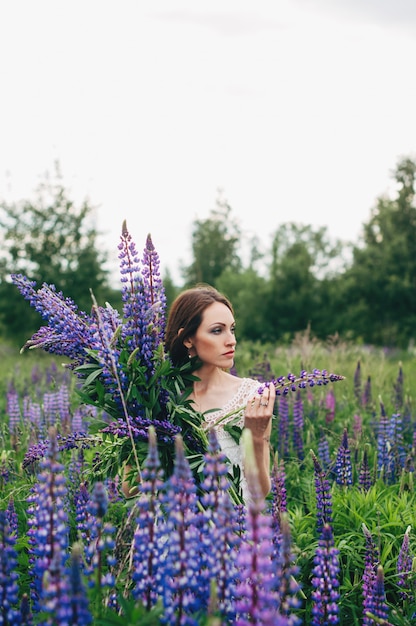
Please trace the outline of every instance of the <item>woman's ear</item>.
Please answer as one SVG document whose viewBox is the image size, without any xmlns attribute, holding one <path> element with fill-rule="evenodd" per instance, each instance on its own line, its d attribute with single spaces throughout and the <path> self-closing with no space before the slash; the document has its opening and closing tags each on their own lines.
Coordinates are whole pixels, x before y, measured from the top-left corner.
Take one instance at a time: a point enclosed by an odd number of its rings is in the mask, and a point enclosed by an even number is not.
<svg viewBox="0 0 416 626">
<path fill-rule="evenodd" d="M 184 341 L 183 340 L 183 345 L 187 348 L 189 349 L 192 348 L 192 342 L 190 338 L 189 338 Z M 181 327 L 178 331 L 178 336 L 179 338 L 184 329 L 182 328 Z"/>
</svg>

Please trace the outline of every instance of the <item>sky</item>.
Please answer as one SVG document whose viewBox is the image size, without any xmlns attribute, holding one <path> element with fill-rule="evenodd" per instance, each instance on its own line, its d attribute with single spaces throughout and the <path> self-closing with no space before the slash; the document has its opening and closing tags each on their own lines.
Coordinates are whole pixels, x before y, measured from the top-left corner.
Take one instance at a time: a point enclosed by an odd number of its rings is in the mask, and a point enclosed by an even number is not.
<svg viewBox="0 0 416 626">
<path fill-rule="evenodd" d="M 162 272 L 168 269 L 176 283 L 181 284 L 180 266 L 190 264 L 192 224 L 208 217 L 220 193 L 229 204 L 245 238 L 257 235 L 261 251 L 269 250 L 272 237 L 281 224 L 289 222 L 327 228 L 330 237 L 356 242 L 379 196 L 394 193 L 392 174 L 400 157 L 416 155 L 416 1 L 407 0 L 1 0 L 0 11 L 0 198 L 10 202 L 31 197 L 37 185 L 58 161 L 65 185 L 76 202 L 88 199 L 93 206 L 95 223 L 112 269 L 117 270 L 117 247 L 124 218 L 138 249 L 142 250 L 149 232 L 160 257 Z"/>
</svg>

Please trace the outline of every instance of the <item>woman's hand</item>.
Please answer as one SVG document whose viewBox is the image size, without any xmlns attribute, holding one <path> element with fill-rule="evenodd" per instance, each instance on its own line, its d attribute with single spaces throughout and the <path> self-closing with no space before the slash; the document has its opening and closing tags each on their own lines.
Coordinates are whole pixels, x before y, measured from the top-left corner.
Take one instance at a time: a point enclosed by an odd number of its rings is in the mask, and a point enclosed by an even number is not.
<svg viewBox="0 0 416 626">
<path fill-rule="evenodd" d="M 258 470 L 259 485 L 264 496 L 268 494 L 271 486 L 270 479 L 270 444 L 271 420 L 273 412 L 276 394 L 274 384 L 266 385 L 265 386 L 262 394 L 255 394 L 252 399 L 248 401 L 245 412 L 244 427 L 251 431 L 255 456 Z"/>
</svg>

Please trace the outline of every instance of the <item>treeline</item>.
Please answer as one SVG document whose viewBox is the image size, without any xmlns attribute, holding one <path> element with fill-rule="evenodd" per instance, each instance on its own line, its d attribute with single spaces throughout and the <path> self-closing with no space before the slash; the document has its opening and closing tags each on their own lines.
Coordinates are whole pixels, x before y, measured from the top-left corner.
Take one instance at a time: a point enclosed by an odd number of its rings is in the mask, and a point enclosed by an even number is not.
<svg viewBox="0 0 416 626">
<path fill-rule="evenodd" d="M 192 232 L 192 262 L 181 268 L 183 285 L 174 285 L 169 275 L 165 276 L 168 304 L 181 289 L 201 282 L 213 285 L 228 295 L 235 308 L 239 338 L 263 342 L 290 341 L 296 333 L 307 330 L 321 340 L 333 335 L 353 341 L 390 347 L 406 348 L 412 345 L 416 336 L 416 213 L 415 198 L 416 160 L 407 157 L 399 160 L 392 176 L 395 183 L 394 197 L 380 196 L 363 225 L 362 237 L 356 242 L 332 241 L 325 227 L 316 228 L 291 222 L 281 225 L 271 236 L 270 249 L 263 250 L 256 238 L 249 238 L 242 232 L 230 206 L 220 195 L 208 218 L 194 221 Z M 92 221 L 93 208 L 87 201 L 79 208 L 71 201 L 58 173 L 53 181 L 47 180 L 39 187 L 36 200 L 10 204 L 0 203 L 0 329 L 3 336 L 20 342 L 39 327 L 39 317 L 21 297 L 9 279 L 11 273 L 21 272 L 37 282 L 53 283 L 83 309 L 89 311 L 91 289 L 99 302 L 109 301 L 118 307 L 119 293 L 111 290 L 105 255 L 98 245 L 99 235 Z"/>
</svg>

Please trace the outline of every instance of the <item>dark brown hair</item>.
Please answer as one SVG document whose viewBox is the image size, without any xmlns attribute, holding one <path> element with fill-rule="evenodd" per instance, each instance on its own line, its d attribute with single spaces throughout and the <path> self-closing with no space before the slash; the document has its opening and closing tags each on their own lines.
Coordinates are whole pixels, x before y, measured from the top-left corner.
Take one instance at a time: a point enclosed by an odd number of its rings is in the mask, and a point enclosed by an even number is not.
<svg viewBox="0 0 416 626">
<path fill-rule="evenodd" d="M 230 311 L 234 314 L 232 306 L 228 299 L 214 288 L 208 285 L 199 285 L 199 286 L 186 290 L 177 296 L 170 308 L 167 323 L 165 337 L 165 347 L 171 358 L 174 365 L 180 365 L 184 363 L 188 360 L 188 351 L 183 342 L 187 339 L 194 336 L 202 320 L 202 316 L 205 309 L 215 302 L 219 302 L 228 307 Z M 179 329 L 183 329 L 180 334 Z"/>
</svg>

